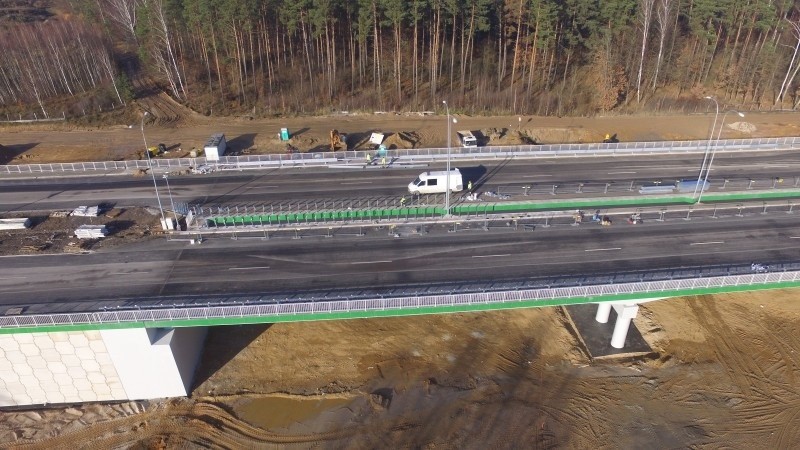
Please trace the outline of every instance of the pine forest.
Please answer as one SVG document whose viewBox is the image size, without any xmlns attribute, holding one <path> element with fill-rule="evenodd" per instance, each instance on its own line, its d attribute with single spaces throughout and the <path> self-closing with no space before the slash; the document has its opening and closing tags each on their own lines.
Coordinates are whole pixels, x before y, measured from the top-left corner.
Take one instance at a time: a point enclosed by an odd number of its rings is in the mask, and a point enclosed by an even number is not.
<svg viewBox="0 0 800 450">
<path fill-rule="evenodd" d="M 6 114 L 36 113 L 40 117 L 80 115 L 88 110 L 120 108 L 155 90 L 202 114 L 248 114 L 256 116 L 287 114 L 320 114 L 335 110 L 396 111 L 436 110 L 445 99 L 454 111 L 472 114 L 588 115 L 645 111 L 686 111 L 705 103 L 703 96 L 713 95 L 731 105 L 752 109 L 795 109 L 800 103 L 800 11 L 797 2 L 785 0 L 175 0 L 55 0 L 35 2 L 2 0 L 0 31 L 0 111 Z M 25 15 L 13 12 L 33 3 Z"/>
</svg>

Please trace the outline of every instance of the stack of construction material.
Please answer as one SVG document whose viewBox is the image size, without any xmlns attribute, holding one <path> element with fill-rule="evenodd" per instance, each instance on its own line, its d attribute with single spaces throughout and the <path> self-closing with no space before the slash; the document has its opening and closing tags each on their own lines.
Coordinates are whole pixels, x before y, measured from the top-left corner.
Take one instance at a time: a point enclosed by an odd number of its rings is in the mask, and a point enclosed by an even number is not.
<svg viewBox="0 0 800 450">
<path fill-rule="evenodd" d="M 73 216 L 96 217 L 99 215 L 99 210 L 98 206 L 86 207 L 88 206 L 80 206 L 74 210 L 71 214 Z"/>
<path fill-rule="evenodd" d="M 31 223 L 29 218 L 10 218 L 8 219 L 0 219 L 0 230 L 25 229 L 30 227 Z"/>
<path fill-rule="evenodd" d="M 105 225 L 82 225 L 75 230 L 75 236 L 80 239 L 94 239 L 106 237 L 108 233 L 108 230 Z"/>
</svg>

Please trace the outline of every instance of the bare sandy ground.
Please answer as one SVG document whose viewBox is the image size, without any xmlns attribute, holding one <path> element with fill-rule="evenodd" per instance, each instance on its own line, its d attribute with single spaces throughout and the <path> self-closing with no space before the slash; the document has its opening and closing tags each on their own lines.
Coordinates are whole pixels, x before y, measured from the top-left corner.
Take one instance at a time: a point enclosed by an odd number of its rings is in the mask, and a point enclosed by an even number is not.
<svg viewBox="0 0 800 450">
<path fill-rule="evenodd" d="M 211 134 L 219 132 L 225 133 L 232 151 L 254 154 L 285 152 L 286 144 L 278 139 L 280 128 L 287 127 L 292 134 L 291 144 L 304 152 L 329 150 L 329 133 L 333 128 L 348 135 L 349 149 L 366 149 L 370 132 L 377 131 L 386 133 L 386 145 L 391 148 L 422 148 L 443 147 L 447 146 L 447 120 L 445 116 L 382 114 L 378 115 L 342 115 L 319 117 L 254 120 L 196 117 L 179 125 L 145 124 L 145 137 L 149 146 L 162 142 L 172 151 L 162 157 L 186 157 L 192 148 L 201 148 Z M 707 139 L 715 116 L 714 112 L 707 114 L 672 116 L 617 116 L 586 118 L 568 118 L 524 116 L 482 117 L 455 116 L 459 122 L 453 125 L 452 144 L 456 145 L 455 131 L 467 128 L 484 136 L 488 145 L 511 145 L 529 141 L 546 144 L 601 142 L 606 135 L 616 135 L 620 141 Z M 0 128 L 0 163 L 25 164 L 50 162 L 99 161 L 142 158 L 144 146 L 140 123 L 122 124 L 101 129 L 79 129 L 66 125 L 32 126 L 8 126 Z M 744 119 L 732 114 L 718 116 L 717 131 L 725 118 L 721 138 L 793 136 L 800 134 L 800 113 L 749 113 Z"/>
</svg>

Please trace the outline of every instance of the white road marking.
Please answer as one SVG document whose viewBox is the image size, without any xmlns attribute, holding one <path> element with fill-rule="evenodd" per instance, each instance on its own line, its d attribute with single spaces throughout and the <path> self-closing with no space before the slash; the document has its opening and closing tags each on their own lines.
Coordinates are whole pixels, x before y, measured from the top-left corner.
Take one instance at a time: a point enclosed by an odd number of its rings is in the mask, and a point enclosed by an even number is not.
<svg viewBox="0 0 800 450">
<path fill-rule="evenodd" d="M 509 254 L 497 254 L 493 255 L 473 255 L 472 258 L 482 258 L 501 257 L 506 257 L 511 255 Z"/>
<path fill-rule="evenodd" d="M 616 174 L 635 174 L 638 172 L 632 171 L 617 171 L 615 172 L 608 172 L 609 175 Z"/>
<path fill-rule="evenodd" d="M 394 262 L 391 260 L 382 260 L 378 261 L 370 261 L 352 262 L 348 263 L 354 265 L 361 264 L 368 264 L 385 263 L 389 263 Z"/>
<path fill-rule="evenodd" d="M 4 277 L 0 278 L 0 280 L 4 280 L 19 279 L 25 279 L 28 277 L 22 276 L 14 276 L 12 277 Z"/>
<path fill-rule="evenodd" d="M 788 238 L 793 239 L 800 239 L 800 236 L 791 236 Z"/>
<path fill-rule="evenodd" d="M 111 275 L 131 275 L 139 273 L 137 272 L 116 272 L 114 273 L 109 274 Z"/>
<path fill-rule="evenodd" d="M 700 245 L 708 245 L 723 244 L 726 242 L 722 241 L 711 241 L 707 242 L 696 242 L 688 244 L 691 246 Z"/>
<path fill-rule="evenodd" d="M 271 267 L 269 266 L 257 266 L 255 267 L 232 267 L 227 269 L 230 270 L 247 270 L 264 269 L 268 269 Z"/>
<path fill-rule="evenodd" d="M 340 183 L 338 184 L 345 185 L 354 185 L 369 184 L 373 184 L 373 182 L 369 181 L 364 181 L 360 182 L 348 182 Z"/>
<path fill-rule="evenodd" d="M 524 175 L 521 177 L 526 178 L 543 177 L 551 177 L 554 175 L 537 174 L 539 175 Z"/>
<path fill-rule="evenodd" d="M 615 248 L 609 248 L 589 249 L 585 249 L 585 252 L 589 252 L 606 251 L 610 251 L 621 250 L 620 246 Z"/>
</svg>

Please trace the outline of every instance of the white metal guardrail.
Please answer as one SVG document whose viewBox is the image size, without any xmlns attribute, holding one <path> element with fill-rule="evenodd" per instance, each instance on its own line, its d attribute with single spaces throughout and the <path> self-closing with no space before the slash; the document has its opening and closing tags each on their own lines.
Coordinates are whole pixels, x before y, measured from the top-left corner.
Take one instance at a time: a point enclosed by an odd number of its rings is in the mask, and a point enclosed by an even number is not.
<svg viewBox="0 0 800 450">
<path fill-rule="evenodd" d="M 489 292 L 419 295 L 312 301 L 278 302 L 269 304 L 197 306 L 73 313 L 22 315 L 0 317 L 0 328 L 13 329 L 54 326 L 89 325 L 135 323 L 178 322 L 192 320 L 219 319 L 241 319 L 251 317 L 297 316 L 307 314 L 359 313 L 373 311 L 397 310 L 415 314 L 421 308 L 507 304 L 526 302 L 567 300 L 577 298 L 619 295 L 668 296 L 670 292 L 704 289 L 729 289 L 745 287 L 762 288 L 775 284 L 800 281 L 800 270 L 767 273 L 758 273 L 709 277 L 700 277 L 671 280 L 641 281 L 626 283 L 494 291 Z"/>
<path fill-rule="evenodd" d="M 593 156 L 615 156 L 704 152 L 710 144 L 707 140 L 681 141 L 569 144 L 558 144 L 478 147 L 471 148 L 453 147 L 450 151 L 452 159 L 476 159 L 538 158 Z M 375 154 L 371 151 L 359 151 L 233 156 L 223 156 L 217 161 L 209 161 L 204 158 L 152 159 L 151 164 L 158 169 L 174 170 L 207 165 L 223 170 L 239 170 L 266 167 L 297 167 L 326 166 L 357 163 L 362 164 L 367 153 Z M 0 174 L 20 174 L 61 173 L 95 171 L 115 171 L 147 169 L 149 163 L 145 160 L 113 161 L 14 165 L 0 165 Z M 800 137 L 783 137 L 779 138 L 731 139 L 710 142 L 720 152 L 738 152 L 788 150 L 800 147 Z M 448 148 L 430 148 L 426 149 L 387 149 L 387 162 L 398 163 L 409 163 L 438 160 L 446 156 Z"/>
</svg>

